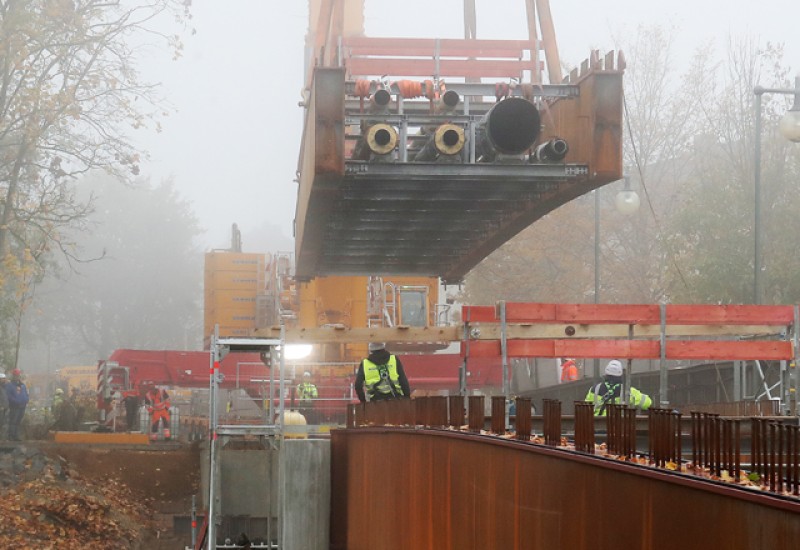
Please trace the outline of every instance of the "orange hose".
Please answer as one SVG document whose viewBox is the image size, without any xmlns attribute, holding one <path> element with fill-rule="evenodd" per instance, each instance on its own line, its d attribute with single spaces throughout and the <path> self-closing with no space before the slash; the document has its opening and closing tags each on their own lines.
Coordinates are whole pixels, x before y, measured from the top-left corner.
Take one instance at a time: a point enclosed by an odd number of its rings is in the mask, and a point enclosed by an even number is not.
<svg viewBox="0 0 800 550">
<path fill-rule="evenodd" d="M 364 79 L 356 80 L 355 87 L 355 95 L 361 98 L 365 98 L 369 95 L 371 83 L 369 80 Z"/>
<path fill-rule="evenodd" d="M 397 86 L 401 96 L 404 98 L 411 98 L 418 97 L 422 95 L 422 86 L 420 82 L 413 81 L 409 80 L 402 80 L 395 83 Z"/>
</svg>

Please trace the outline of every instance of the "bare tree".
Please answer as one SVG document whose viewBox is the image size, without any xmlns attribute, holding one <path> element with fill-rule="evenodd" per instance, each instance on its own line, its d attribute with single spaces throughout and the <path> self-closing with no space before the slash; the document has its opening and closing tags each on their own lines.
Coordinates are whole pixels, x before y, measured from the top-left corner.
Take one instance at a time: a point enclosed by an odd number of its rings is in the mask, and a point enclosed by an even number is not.
<svg viewBox="0 0 800 550">
<path fill-rule="evenodd" d="M 770 87 L 790 87 L 780 47 L 768 45 L 762 49 L 751 40 L 732 41 L 721 59 L 709 45 L 696 51 L 690 67 L 680 73 L 673 64 L 671 51 L 675 33 L 656 26 L 641 27 L 630 41 L 618 44 L 626 53 L 628 67 L 625 77 L 625 165 L 633 186 L 643 199 L 638 213 L 626 217 L 614 210 L 613 200 L 623 183 L 616 182 L 600 188 L 599 266 L 593 264 L 593 232 L 594 202 L 583 196 L 538 221 L 487 258 L 468 275 L 465 300 L 483 303 L 498 300 L 592 301 L 593 272 L 599 268 L 601 301 L 609 303 L 700 302 L 749 302 L 753 292 L 753 87 L 758 83 Z M 794 214 L 800 206 L 796 183 L 800 167 L 800 150 L 775 136 L 776 122 L 787 106 L 785 98 L 765 98 L 764 182 L 765 284 L 768 301 L 800 300 L 800 283 L 794 275 L 800 268 L 794 237 L 800 232 L 800 222 Z"/>
<path fill-rule="evenodd" d="M 130 130 L 154 126 L 165 109 L 154 85 L 141 81 L 136 68 L 137 58 L 146 47 L 169 48 L 175 57 L 181 52 L 179 37 L 159 30 L 158 18 L 175 17 L 179 26 L 188 20 L 188 0 L 0 0 L 0 263 L 0 293 L 7 309 L 15 294 L 29 292 L 42 274 L 50 251 L 59 251 L 66 258 L 76 259 L 74 246 L 65 236 L 65 229 L 79 226 L 91 210 L 91 201 L 76 201 L 68 183 L 72 177 L 99 168 L 124 180 L 138 174 L 141 154 L 128 137 Z M 3 318 L 8 319 L 19 313 L 12 308 Z"/>
</svg>

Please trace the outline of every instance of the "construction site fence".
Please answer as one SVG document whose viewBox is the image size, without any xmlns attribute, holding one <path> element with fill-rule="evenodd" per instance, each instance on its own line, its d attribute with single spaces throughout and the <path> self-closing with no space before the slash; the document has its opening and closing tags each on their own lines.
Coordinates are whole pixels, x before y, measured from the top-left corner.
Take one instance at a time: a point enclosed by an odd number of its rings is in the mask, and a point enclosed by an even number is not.
<svg viewBox="0 0 800 550">
<path fill-rule="evenodd" d="M 595 416 L 593 404 L 581 401 L 574 402 L 574 416 L 562 416 L 562 403 L 557 400 L 544 400 L 542 417 L 533 417 L 530 398 L 516 398 L 516 415 L 509 417 L 504 396 L 491 396 L 490 416 L 485 415 L 485 396 L 431 396 L 411 399 L 386 400 L 348 405 L 345 429 L 381 426 L 416 426 L 433 429 L 462 430 L 475 433 L 499 436 L 554 447 L 573 447 L 576 452 L 593 454 L 600 453 L 654 467 L 724 481 L 735 482 L 741 479 L 759 483 L 762 490 L 800 497 L 800 428 L 795 417 L 727 417 L 719 414 L 695 411 L 686 416 L 675 410 L 654 408 L 644 412 L 628 406 L 609 404 L 605 416 Z M 541 434 L 533 433 L 534 420 L 541 428 Z M 572 431 L 563 430 L 568 423 Z"/>
</svg>

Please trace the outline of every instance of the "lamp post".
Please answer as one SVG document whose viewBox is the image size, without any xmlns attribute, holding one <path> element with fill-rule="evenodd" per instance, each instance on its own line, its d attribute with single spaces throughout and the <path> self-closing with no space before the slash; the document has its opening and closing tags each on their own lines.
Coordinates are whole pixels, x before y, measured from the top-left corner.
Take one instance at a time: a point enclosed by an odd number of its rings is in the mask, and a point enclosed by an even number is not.
<svg viewBox="0 0 800 550">
<path fill-rule="evenodd" d="M 795 89 L 766 88 L 759 86 L 754 87 L 755 129 L 754 182 L 754 292 L 753 301 L 756 305 L 762 302 L 762 284 L 761 273 L 762 267 L 761 214 L 761 99 L 764 93 L 774 93 L 786 95 L 794 95 L 793 105 L 785 114 L 779 123 L 779 130 L 786 139 L 796 143 L 800 143 L 800 73 L 795 78 Z"/>
<path fill-rule="evenodd" d="M 599 188 L 594 190 L 594 291 L 593 298 L 594 304 L 599 304 L 600 289 L 600 205 Z M 624 175 L 624 189 L 617 194 L 615 198 L 615 206 L 620 213 L 627 215 L 635 213 L 638 209 L 640 204 L 640 200 L 638 194 L 630 188 L 630 179 L 628 175 Z M 594 359 L 593 366 L 593 372 L 594 378 L 599 378 L 599 364 L 597 359 Z"/>
<path fill-rule="evenodd" d="M 600 231 L 600 205 L 599 188 L 594 190 L 594 300 L 594 304 L 599 304 L 600 286 L 600 243 L 599 239 Z M 640 200 L 638 194 L 631 189 L 629 176 L 624 174 L 624 189 L 618 192 L 615 198 L 615 205 L 618 211 L 626 216 L 635 213 L 638 209 L 640 205 Z"/>
</svg>

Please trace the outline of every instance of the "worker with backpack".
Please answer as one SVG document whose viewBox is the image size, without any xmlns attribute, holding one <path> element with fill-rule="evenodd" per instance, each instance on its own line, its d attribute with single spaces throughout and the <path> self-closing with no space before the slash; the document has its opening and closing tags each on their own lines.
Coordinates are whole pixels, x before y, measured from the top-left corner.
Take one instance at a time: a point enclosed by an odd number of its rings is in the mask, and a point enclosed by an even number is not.
<svg viewBox="0 0 800 550">
<path fill-rule="evenodd" d="M 595 416 L 607 416 L 607 408 L 609 404 L 620 404 L 622 401 L 623 368 L 621 362 L 617 360 L 611 360 L 605 368 L 603 381 L 590 388 L 586 396 L 585 401 L 593 403 Z M 631 386 L 630 390 L 629 405 L 644 410 L 648 410 L 652 405 L 652 399 L 648 395 Z"/>
</svg>

